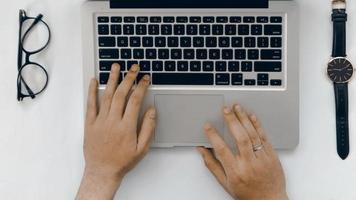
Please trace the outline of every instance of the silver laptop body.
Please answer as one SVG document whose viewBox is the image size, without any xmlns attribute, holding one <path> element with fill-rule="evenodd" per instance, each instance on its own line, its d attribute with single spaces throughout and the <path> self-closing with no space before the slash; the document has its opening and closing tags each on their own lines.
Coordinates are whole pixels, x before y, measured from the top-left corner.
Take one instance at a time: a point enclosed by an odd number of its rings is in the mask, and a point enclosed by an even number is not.
<svg viewBox="0 0 356 200">
<path fill-rule="evenodd" d="M 118 47 L 118 37 L 126 36 L 124 30 L 124 20 L 134 19 L 133 26 L 145 23 L 149 26 L 151 17 L 159 17 L 162 21 L 157 23 L 160 27 L 160 34 L 152 36 L 155 44 L 157 36 L 167 38 L 175 34 L 175 25 L 183 23 L 187 32 L 190 21 L 200 17 L 198 27 L 198 35 L 190 35 L 177 31 L 179 39 L 185 36 L 191 37 L 191 47 L 181 47 L 182 43 L 175 47 L 156 47 L 144 47 L 142 43 L 135 47 L 131 47 L 131 38 L 128 39 L 128 45 L 125 49 L 132 49 L 132 61 L 134 56 L 149 64 L 151 68 L 147 72 L 155 79 L 147 94 L 143 107 L 143 111 L 153 104 L 157 109 L 158 115 L 156 132 L 152 147 L 210 146 L 203 132 L 203 124 L 211 121 L 229 143 L 233 144 L 222 115 L 222 107 L 226 105 L 230 106 L 237 102 L 260 118 L 269 137 L 275 148 L 280 149 L 288 149 L 295 148 L 299 141 L 299 28 L 297 4 L 293 1 L 270 1 L 269 9 L 110 9 L 109 1 L 88 1 L 83 4 L 82 11 L 82 26 L 83 56 L 84 106 L 86 102 L 87 90 L 91 77 L 95 77 L 101 81 L 99 92 L 101 96 L 105 88 L 104 80 L 109 70 L 100 61 L 116 61 L 121 60 L 121 50 L 125 47 Z M 229 28 L 236 26 L 236 35 L 214 35 L 211 28 L 210 33 L 200 29 L 199 25 L 209 20 L 207 16 L 214 20 L 210 27 L 221 24 L 225 28 L 230 24 Z M 172 49 L 181 50 L 183 55 L 176 55 L 179 59 L 159 59 L 147 59 L 146 52 L 148 48 L 155 49 L 167 49 L 169 53 L 173 55 Z M 217 37 L 215 49 L 222 54 L 218 57 L 205 46 L 201 47 L 194 47 L 195 43 L 201 44 L 192 37 Z M 162 35 L 163 18 L 169 16 L 164 19 L 173 26 L 172 35 Z M 137 35 L 136 29 L 129 37 L 139 37 L 143 43 L 143 37 L 149 36 L 147 32 L 141 32 Z M 195 59 L 183 59 L 192 55 L 190 51 L 185 49 L 194 49 Z M 248 33 L 243 33 L 243 26 L 240 31 L 240 25 L 247 25 L 249 29 Z M 230 44 L 224 47 L 219 47 L 227 44 L 220 37 L 228 38 Z M 107 37 L 115 38 L 115 45 L 110 46 L 111 40 Z M 140 55 L 140 50 L 133 52 L 135 48 L 142 49 L 145 55 Z M 242 47 L 236 37 L 232 42 L 234 36 L 242 38 Z M 163 57 L 166 50 L 162 50 L 158 55 Z M 213 62 L 213 69 L 209 65 L 208 61 Z M 240 55 L 245 48 L 245 57 Z M 160 61 L 163 61 L 163 69 L 160 68 Z M 151 45 L 149 40 L 145 38 L 147 45 Z M 202 50 L 198 60 L 198 49 Z M 279 31 L 275 22 L 282 27 Z M 195 74 L 200 74 L 202 79 L 198 78 Z M 106 37 L 99 41 L 98 37 Z M 176 75 L 182 74 L 183 79 Z M 112 30 L 118 27 L 122 30 Z M 173 17 L 174 22 L 169 22 Z M 177 42 L 172 39 L 171 43 Z M 122 25 L 114 27 L 111 25 Z M 205 35 L 201 36 L 200 31 Z M 183 21 L 188 18 L 188 22 Z M 262 25 L 262 34 L 260 29 Z"/>
</svg>

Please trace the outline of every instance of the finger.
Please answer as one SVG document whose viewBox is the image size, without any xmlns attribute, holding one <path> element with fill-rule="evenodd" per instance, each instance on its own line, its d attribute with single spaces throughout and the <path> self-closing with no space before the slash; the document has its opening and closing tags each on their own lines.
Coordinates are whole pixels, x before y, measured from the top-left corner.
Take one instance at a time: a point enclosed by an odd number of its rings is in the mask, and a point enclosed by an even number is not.
<svg viewBox="0 0 356 200">
<path fill-rule="evenodd" d="M 154 135 L 156 124 L 156 112 L 155 108 L 151 107 L 146 113 L 143 120 L 140 132 L 138 138 L 138 142 L 137 147 L 138 151 L 142 153 L 146 153 L 148 150 L 151 142 Z"/>
<path fill-rule="evenodd" d="M 219 135 L 217 131 L 212 125 L 208 123 L 204 127 L 204 129 L 208 139 L 213 147 L 216 157 L 221 163 L 225 170 L 232 169 L 232 166 L 234 162 L 235 158 L 233 154 L 227 145 L 224 141 Z"/>
<path fill-rule="evenodd" d="M 90 124 L 94 122 L 97 116 L 97 109 L 98 111 L 97 104 L 97 89 L 98 83 L 96 79 L 92 79 L 90 83 L 88 94 L 87 105 L 86 123 L 86 124 Z"/>
<path fill-rule="evenodd" d="M 123 115 L 126 104 L 126 100 L 129 93 L 132 87 L 135 82 L 137 76 L 140 69 L 138 65 L 133 65 L 130 69 L 130 70 L 125 77 L 121 83 L 117 88 L 115 92 L 112 104 L 112 109 L 110 114 L 121 119 Z"/>
<path fill-rule="evenodd" d="M 224 170 L 222 166 L 219 161 L 218 161 L 210 150 L 203 147 L 198 147 L 197 149 L 201 155 L 203 159 L 206 166 L 209 170 L 215 177 L 220 184 L 225 188 L 227 188 L 226 183 L 226 175 Z"/>
<path fill-rule="evenodd" d="M 124 120 L 126 120 L 135 125 L 136 127 L 137 123 L 139 114 L 145 94 L 150 83 L 150 77 L 147 75 L 145 75 L 141 80 L 128 101 L 128 102 L 124 115 Z"/>
<path fill-rule="evenodd" d="M 245 158 L 251 158 L 255 157 L 254 153 L 253 152 L 252 144 L 247 132 L 235 115 L 229 107 L 225 107 L 224 110 L 224 117 L 226 122 L 227 122 L 230 132 L 235 139 L 239 151 L 239 155 Z"/>
<path fill-rule="evenodd" d="M 114 94 L 118 84 L 120 71 L 120 65 L 115 63 L 112 66 L 111 71 L 107 85 L 103 96 L 99 115 L 104 116 L 106 116 L 109 112 Z"/>
<path fill-rule="evenodd" d="M 265 132 L 260 121 L 256 116 L 256 115 L 253 114 L 249 116 L 250 119 L 255 128 L 258 133 L 261 140 L 265 148 L 265 149 L 274 151 L 272 146 L 269 141 Z"/>
</svg>

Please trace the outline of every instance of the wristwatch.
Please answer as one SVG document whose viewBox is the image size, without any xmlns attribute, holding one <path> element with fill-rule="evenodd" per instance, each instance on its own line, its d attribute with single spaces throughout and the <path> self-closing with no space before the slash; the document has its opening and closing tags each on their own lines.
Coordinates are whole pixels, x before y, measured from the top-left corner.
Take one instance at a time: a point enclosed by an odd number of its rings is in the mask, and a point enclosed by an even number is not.
<svg viewBox="0 0 356 200">
<path fill-rule="evenodd" d="M 336 124 L 337 146 L 337 152 L 341 159 L 346 159 L 349 153 L 349 130 L 348 107 L 348 83 L 351 79 L 354 73 L 354 69 L 351 63 L 346 56 L 346 23 L 347 19 L 346 8 L 346 4 L 345 0 L 333 0 L 332 4 L 333 40 L 333 44 L 332 57 L 328 64 L 327 71 L 328 76 L 334 84 L 334 88 L 336 109 Z"/>
</svg>

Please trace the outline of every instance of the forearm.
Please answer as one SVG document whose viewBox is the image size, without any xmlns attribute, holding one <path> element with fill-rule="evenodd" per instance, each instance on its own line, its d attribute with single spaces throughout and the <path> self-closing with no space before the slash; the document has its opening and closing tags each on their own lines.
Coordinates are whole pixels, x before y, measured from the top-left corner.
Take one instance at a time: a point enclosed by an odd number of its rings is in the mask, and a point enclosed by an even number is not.
<svg viewBox="0 0 356 200">
<path fill-rule="evenodd" d="M 96 199 L 105 200 L 112 200 L 122 180 L 122 177 L 117 177 L 104 174 L 101 174 L 94 171 L 89 170 L 85 170 L 81 184 L 77 195 L 76 200 L 98 200 Z"/>
</svg>

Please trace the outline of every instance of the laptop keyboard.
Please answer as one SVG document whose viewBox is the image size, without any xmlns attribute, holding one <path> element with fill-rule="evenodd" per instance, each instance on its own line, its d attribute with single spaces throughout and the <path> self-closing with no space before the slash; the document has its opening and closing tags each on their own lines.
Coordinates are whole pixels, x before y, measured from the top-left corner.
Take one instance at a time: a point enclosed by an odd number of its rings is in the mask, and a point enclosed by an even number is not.
<svg viewBox="0 0 356 200">
<path fill-rule="evenodd" d="M 282 87 L 284 74 L 283 65 L 283 16 L 277 16 L 116 16 L 98 15 L 97 20 L 98 72 L 100 84 L 104 86 L 107 82 L 112 63 L 120 63 L 122 72 L 121 80 L 133 64 L 139 64 L 141 69 L 138 80 L 146 74 L 151 75 L 152 85 L 193 86 L 218 86 L 251 87 Z"/>
</svg>

